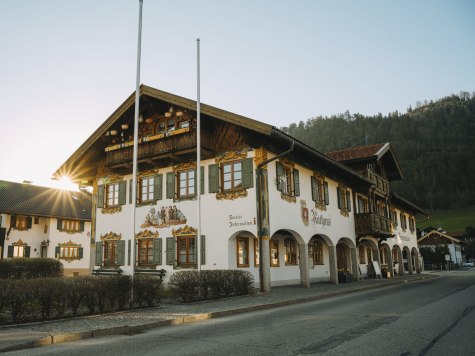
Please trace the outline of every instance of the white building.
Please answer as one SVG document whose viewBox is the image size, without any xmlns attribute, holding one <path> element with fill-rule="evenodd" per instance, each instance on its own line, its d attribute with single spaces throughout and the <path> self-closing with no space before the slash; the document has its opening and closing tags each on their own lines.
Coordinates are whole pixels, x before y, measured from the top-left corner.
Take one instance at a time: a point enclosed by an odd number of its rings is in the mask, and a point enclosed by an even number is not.
<svg viewBox="0 0 475 356">
<path fill-rule="evenodd" d="M 449 253 L 449 260 L 447 260 L 447 263 L 451 262 L 457 264 L 462 264 L 463 260 L 462 255 L 461 241 L 460 240 L 445 233 L 444 231 L 433 230 L 426 233 L 423 232 L 421 237 L 418 239 L 418 243 L 421 248 L 430 248 L 435 251 L 436 246 L 447 246 Z"/>
<path fill-rule="evenodd" d="M 359 279 L 362 260 L 358 260 L 358 247 L 363 239 L 372 248 L 371 261 L 380 261 L 379 249 L 385 241 L 391 251 L 395 246 L 417 256 L 416 234 L 407 234 L 408 242 L 403 237 L 387 243 L 393 232 L 389 217 L 384 217 L 372 209 L 378 206 L 373 195 L 378 181 L 326 156 L 272 126 L 207 105 L 201 105 L 201 166 L 199 172 L 201 186 L 201 238 L 197 239 L 197 210 L 196 193 L 198 181 L 196 162 L 196 102 L 143 85 L 141 89 L 138 161 L 137 202 L 132 204 L 132 167 L 134 107 L 135 93 L 130 96 L 54 174 L 58 177 L 66 174 L 79 183 L 93 187 L 93 237 L 96 242 L 95 251 L 97 271 L 119 271 L 128 274 L 166 269 L 166 279 L 176 270 L 191 268 L 214 269 L 244 269 L 252 272 L 264 291 L 275 285 L 300 283 L 305 286 L 314 281 L 331 281 L 338 284 L 338 271 L 345 271 Z M 367 199 L 369 216 L 358 208 L 357 197 Z M 382 174 L 377 177 L 387 185 L 387 178 Z M 390 214 L 390 200 L 386 199 L 386 211 Z"/>
<path fill-rule="evenodd" d="M 49 257 L 58 259 L 63 263 L 65 276 L 90 274 L 91 220 L 91 195 L 81 192 L 73 192 L 6 181 L 0 181 L 0 258 L 16 258 L 20 257 L 35 258 Z"/>
</svg>

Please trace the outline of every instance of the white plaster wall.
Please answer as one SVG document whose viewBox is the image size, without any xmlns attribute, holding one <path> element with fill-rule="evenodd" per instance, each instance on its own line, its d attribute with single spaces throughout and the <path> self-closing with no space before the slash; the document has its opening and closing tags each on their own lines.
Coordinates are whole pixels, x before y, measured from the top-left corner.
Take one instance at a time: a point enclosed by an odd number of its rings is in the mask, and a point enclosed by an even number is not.
<svg viewBox="0 0 475 356">
<path fill-rule="evenodd" d="M 49 236 L 50 227 L 49 218 L 41 218 L 40 216 L 38 225 L 34 223 L 34 218 L 32 218 L 32 225 L 31 229 L 25 230 L 21 230 L 11 229 L 9 234 L 6 238 L 4 246 L 3 257 L 7 258 L 8 251 L 8 247 L 17 242 L 21 239 L 25 243 L 31 247 L 30 252 L 30 258 L 40 257 L 40 246 L 42 241 L 48 240 Z M 10 227 L 10 223 L 11 215 L 4 215 L 4 218 L 2 218 L 2 224 L 6 229 L 7 234 Z M 44 232 L 44 228 L 45 224 L 47 227 L 47 233 Z"/>
</svg>

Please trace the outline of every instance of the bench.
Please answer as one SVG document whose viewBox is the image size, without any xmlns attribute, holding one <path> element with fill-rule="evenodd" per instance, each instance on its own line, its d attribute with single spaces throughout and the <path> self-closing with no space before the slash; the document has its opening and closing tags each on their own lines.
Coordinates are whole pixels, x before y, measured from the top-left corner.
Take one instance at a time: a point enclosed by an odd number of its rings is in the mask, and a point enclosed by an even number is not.
<svg viewBox="0 0 475 356">
<path fill-rule="evenodd" d="M 135 272 L 135 274 L 151 275 L 160 277 L 160 280 L 162 280 L 166 273 L 166 270 L 164 269 L 159 270 L 153 269 L 136 269 Z"/>
<path fill-rule="evenodd" d="M 121 275 L 123 271 L 120 269 L 97 269 L 92 271 L 92 275 L 95 276 L 102 276 L 107 275 L 112 276 L 117 275 Z"/>
</svg>

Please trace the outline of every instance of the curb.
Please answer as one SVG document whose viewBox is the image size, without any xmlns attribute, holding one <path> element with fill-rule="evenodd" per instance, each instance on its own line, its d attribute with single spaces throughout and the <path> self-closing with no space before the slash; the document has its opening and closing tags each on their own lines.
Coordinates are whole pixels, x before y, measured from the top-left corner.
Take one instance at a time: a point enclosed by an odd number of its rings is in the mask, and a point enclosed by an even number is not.
<svg viewBox="0 0 475 356">
<path fill-rule="evenodd" d="M 350 294 L 368 290 L 372 290 L 382 288 L 393 287 L 402 284 L 422 281 L 438 277 L 436 274 L 425 274 L 409 279 L 399 279 L 391 283 L 368 286 L 363 286 L 346 290 L 327 293 L 294 299 L 227 310 L 200 314 L 188 315 L 172 319 L 158 321 L 132 326 L 124 326 L 96 329 L 89 331 L 66 333 L 53 334 L 42 338 L 20 342 L 16 344 L 4 347 L 0 347 L 0 353 L 61 343 L 74 341 L 96 337 L 110 335 L 129 335 L 161 327 L 181 325 L 211 319 L 256 311 L 276 308 L 330 298 L 337 296 Z"/>
</svg>

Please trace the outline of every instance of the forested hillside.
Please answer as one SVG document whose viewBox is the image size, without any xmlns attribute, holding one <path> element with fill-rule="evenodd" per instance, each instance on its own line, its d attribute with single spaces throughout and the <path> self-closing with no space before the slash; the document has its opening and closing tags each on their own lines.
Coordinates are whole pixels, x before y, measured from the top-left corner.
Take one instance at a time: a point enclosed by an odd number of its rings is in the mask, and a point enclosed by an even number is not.
<svg viewBox="0 0 475 356">
<path fill-rule="evenodd" d="M 454 95 L 432 102 L 417 103 L 415 110 L 410 107 L 405 114 L 395 112 L 386 116 L 380 115 L 366 117 L 359 114 L 346 113 L 329 117 L 318 117 L 283 128 L 284 131 L 322 152 L 327 152 L 361 145 L 386 142 L 391 142 L 399 159 L 405 177 L 404 181 L 391 184 L 392 190 L 427 210 L 465 207 L 475 205 L 475 94 L 463 92 L 458 95 Z"/>
</svg>

